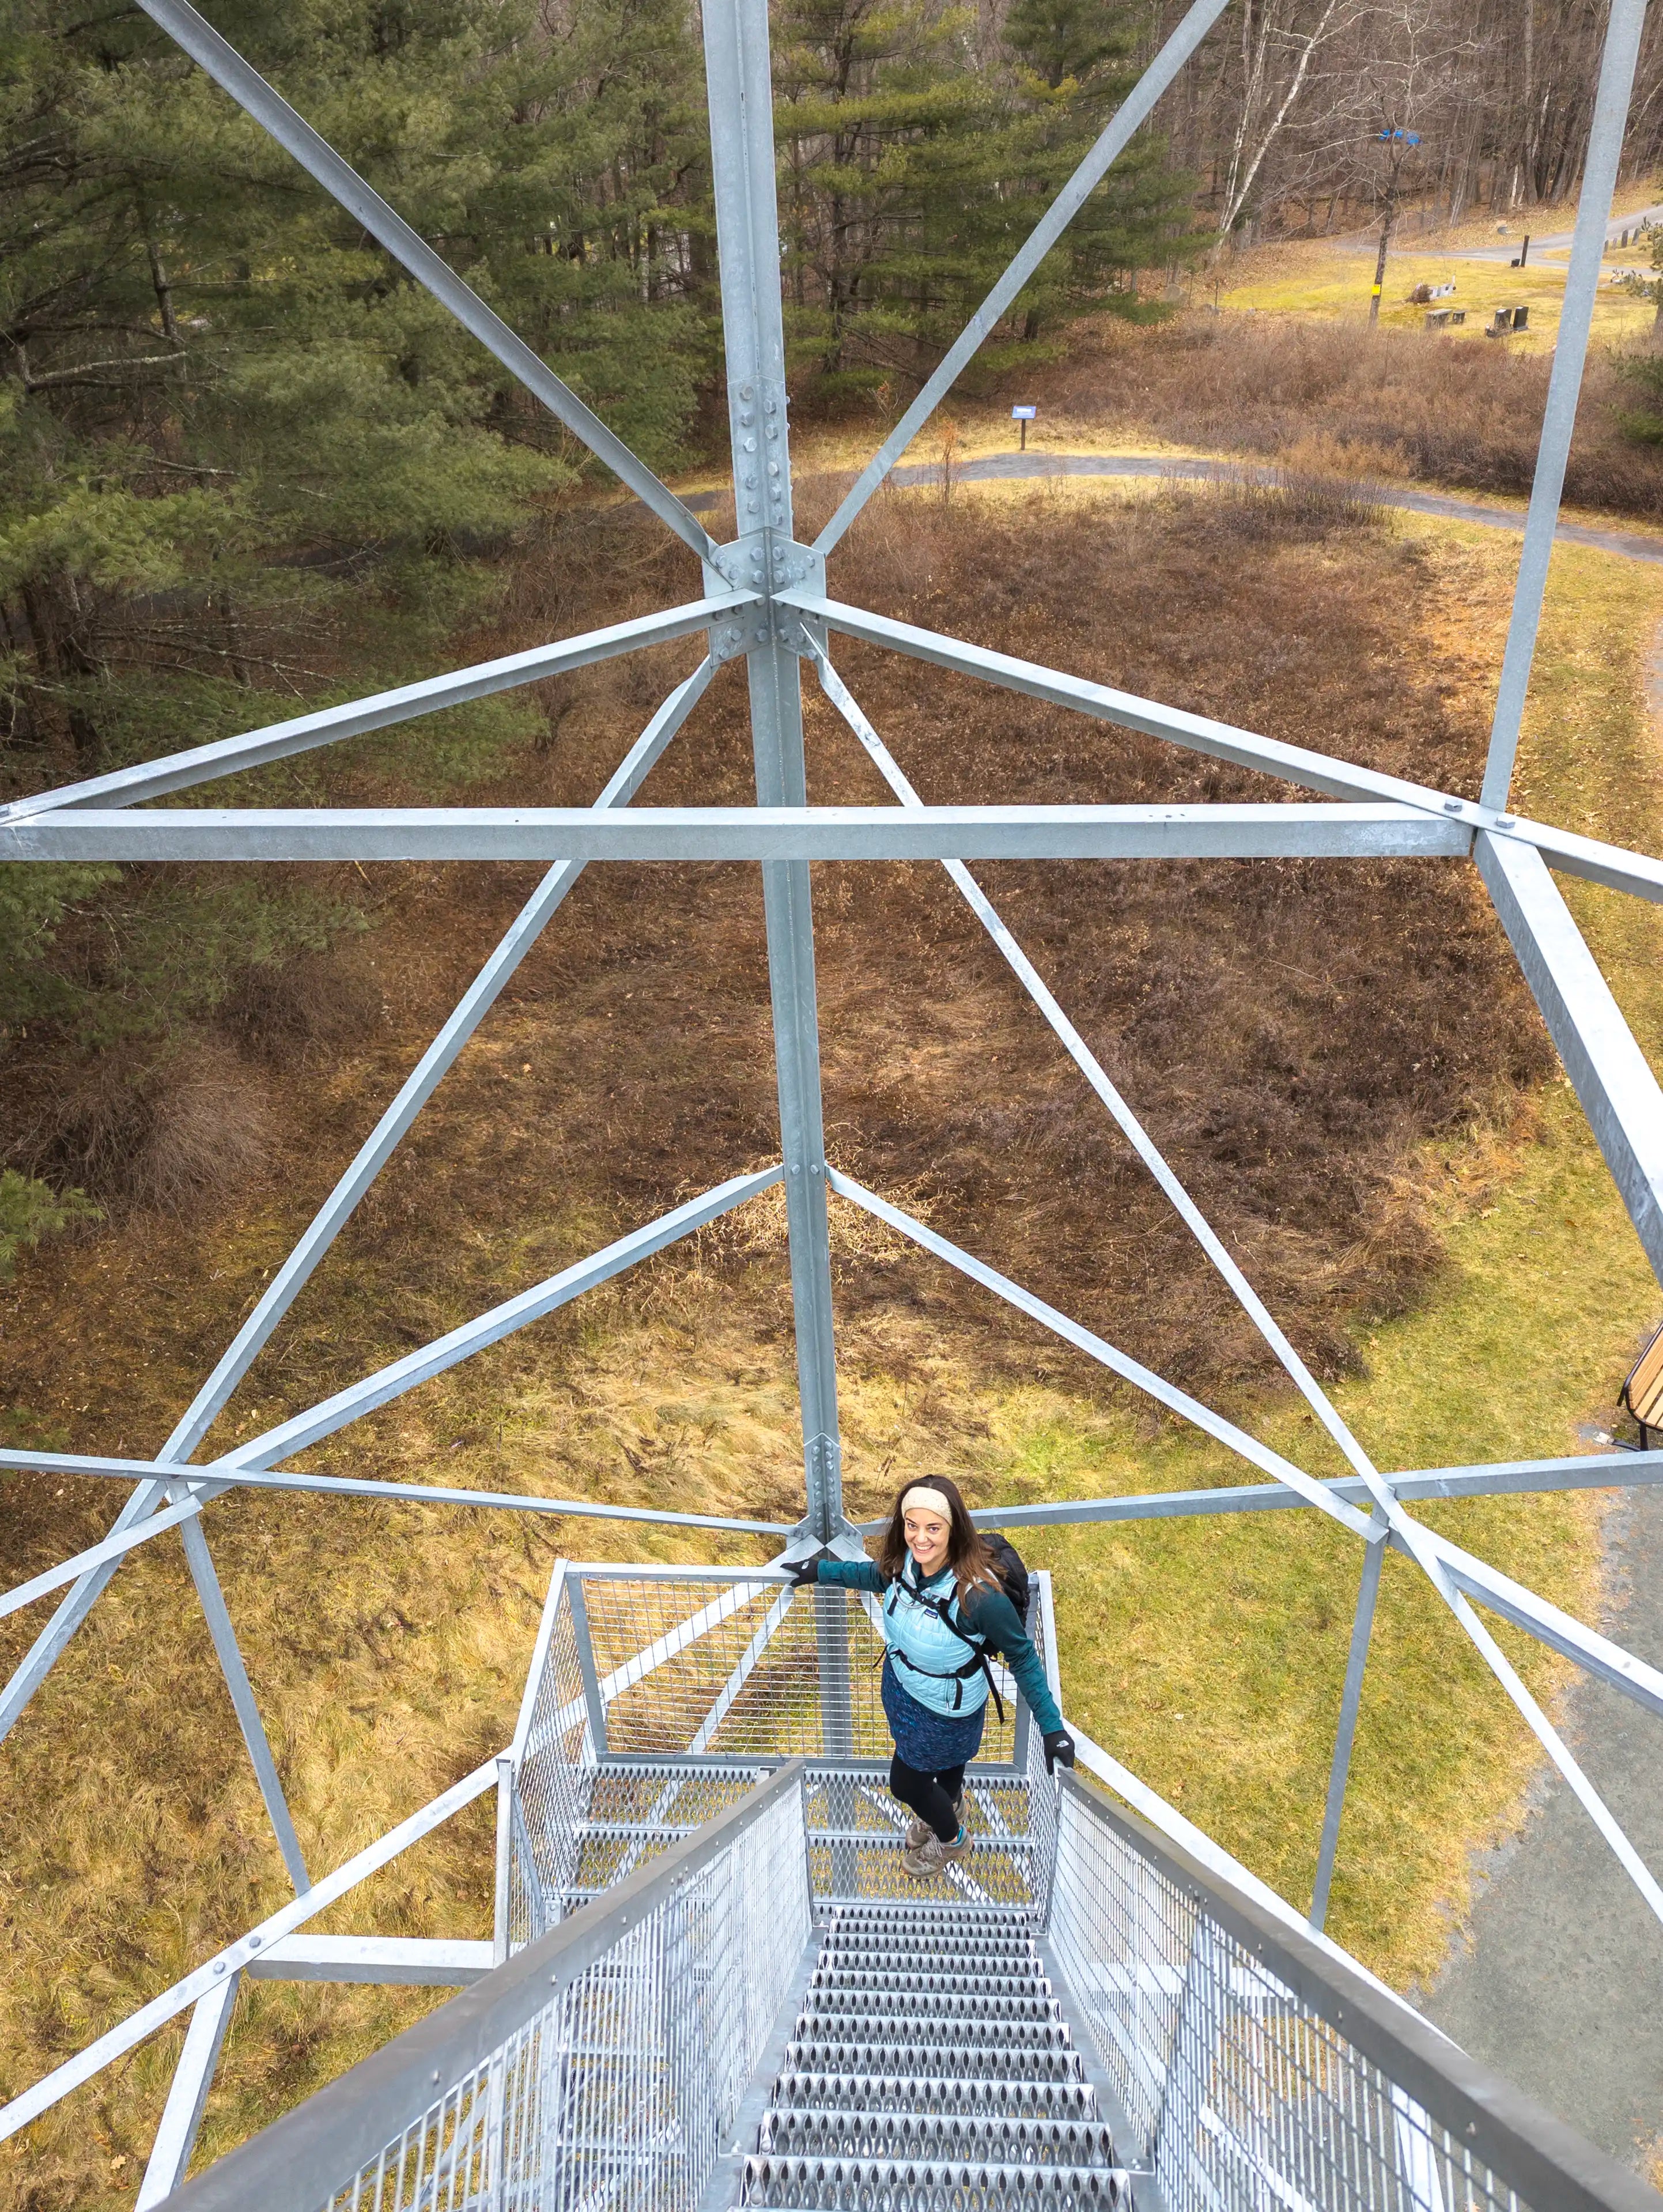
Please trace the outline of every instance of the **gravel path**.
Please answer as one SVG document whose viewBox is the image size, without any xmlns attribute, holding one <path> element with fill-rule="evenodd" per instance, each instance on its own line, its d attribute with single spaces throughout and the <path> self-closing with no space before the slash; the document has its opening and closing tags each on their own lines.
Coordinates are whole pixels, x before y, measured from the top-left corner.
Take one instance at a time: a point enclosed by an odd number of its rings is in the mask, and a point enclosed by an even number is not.
<svg viewBox="0 0 1663 2212">
<path fill-rule="evenodd" d="M 985 454 L 955 465 L 955 481 L 1041 480 L 1049 477 L 1106 477 L 1219 481 L 1248 477 L 1258 482 L 1274 483 L 1282 472 L 1272 466 L 1211 459 L 1121 454 L 1082 454 L 1029 451 Z M 1522 532 L 1525 511 L 1475 500 L 1391 484 L 1370 483 L 1358 486 L 1383 506 Z M 1663 538 L 1561 521 L 1557 538 L 1649 562 L 1663 562 Z M 903 487 L 939 483 L 939 464 L 898 465 L 892 479 Z"/>
<path fill-rule="evenodd" d="M 1611 2154 L 1635 2165 L 1649 2165 L 1663 2136 L 1663 1931 L 1557 1775 L 1541 1786 L 1521 1834 L 1480 1869 L 1484 1887 L 1467 1931 L 1422 2009 L 1462 2047 L 1501 2071 Z M 1663 1865 L 1663 1723 L 1609 1686 L 1584 1677 L 1573 1693 L 1567 1735 L 1590 1778 L 1648 1865 Z M 1663 1665 L 1663 1488 L 1630 1490 L 1608 1526 L 1607 1563 L 1613 1585 L 1607 1632 L 1652 1665 Z"/>
</svg>

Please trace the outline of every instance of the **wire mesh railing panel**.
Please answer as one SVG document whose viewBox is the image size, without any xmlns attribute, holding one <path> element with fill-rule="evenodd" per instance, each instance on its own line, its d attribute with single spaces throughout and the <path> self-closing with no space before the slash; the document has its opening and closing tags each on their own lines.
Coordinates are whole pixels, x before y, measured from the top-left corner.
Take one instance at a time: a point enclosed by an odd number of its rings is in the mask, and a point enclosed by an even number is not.
<svg viewBox="0 0 1663 2212">
<path fill-rule="evenodd" d="M 817 1902 L 911 1896 L 1042 1912 L 1053 1844 L 1054 1788 L 1044 1773 L 1041 1742 L 1000 1671 L 1004 1716 L 992 1703 L 966 1794 L 967 1860 L 922 1887 L 899 1865 L 907 1815 L 884 1786 L 891 1741 L 881 1700 L 882 1633 L 870 1600 L 841 1589 L 796 1594 L 780 1581 L 599 1574 L 569 1569 L 558 1592 L 515 1783 L 507 1887 L 511 1950 L 648 1862 L 750 1785 L 760 1761 L 804 1754 L 815 1762 L 809 1790 L 810 1864 Z M 1043 1662 L 1044 1620 L 1035 1605 L 1032 1630 Z"/>
<path fill-rule="evenodd" d="M 1138 1849 L 1133 1838 L 1071 1788 L 1059 1800 L 1049 1929 L 1054 1950 L 1100 2059 L 1137 2133 L 1172 2212 L 1526 2212 L 1522 2198 L 1468 2146 L 1305 2000 L 1211 1911 L 1199 1893 Z"/>
<path fill-rule="evenodd" d="M 554 1617 L 537 1681 L 529 1686 L 531 1712 L 513 1779 L 514 1816 L 510 1824 L 509 1940 L 513 1948 L 531 1940 L 560 1917 L 559 1899 L 573 1887 L 580 1826 L 589 1782 L 598 1759 L 586 1697 L 579 1626 L 563 1575 L 554 1595 Z"/>
<path fill-rule="evenodd" d="M 681 2212 L 699 2204 L 810 1933 L 801 1788 L 789 1786 L 718 1854 L 669 1893 L 525 2025 L 442 2094 L 326 2202 L 326 2212 Z"/>
</svg>

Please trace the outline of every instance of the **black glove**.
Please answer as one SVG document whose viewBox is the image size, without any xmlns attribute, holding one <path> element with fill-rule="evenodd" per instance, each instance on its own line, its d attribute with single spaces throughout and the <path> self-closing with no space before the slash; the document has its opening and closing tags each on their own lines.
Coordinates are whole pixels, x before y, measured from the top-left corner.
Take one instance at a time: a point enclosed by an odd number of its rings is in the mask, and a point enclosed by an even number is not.
<svg viewBox="0 0 1663 2212">
<path fill-rule="evenodd" d="M 787 1562 L 786 1571 L 794 1590 L 817 1583 L 819 1562 L 817 1558 Z"/>
<path fill-rule="evenodd" d="M 1043 1741 L 1047 1774 L 1054 1774 L 1058 1763 L 1071 1769 L 1075 1765 L 1076 1752 L 1073 1741 L 1065 1729 L 1059 1729 L 1045 1733 Z"/>
</svg>

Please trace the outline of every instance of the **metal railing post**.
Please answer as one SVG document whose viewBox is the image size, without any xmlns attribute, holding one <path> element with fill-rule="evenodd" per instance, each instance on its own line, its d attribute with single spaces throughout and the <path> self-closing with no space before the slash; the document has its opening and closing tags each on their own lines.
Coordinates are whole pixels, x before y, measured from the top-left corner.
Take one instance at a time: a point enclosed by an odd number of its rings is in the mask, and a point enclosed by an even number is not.
<svg viewBox="0 0 1663 2212">
<path fill-rule="evenodd" d="M 515 1784 L 515 1760 L 511 1752 L 500 1755 L 496 1762 L 495 1854 L 493 1925 L 493 1962 L 500 1965 L 507 1959 L 511 1942 L 512 1885 L 513 1841 L 513 1794 Z"/>
<path fill-rule="evenodd" d="M 1378 1521 L 1378 1533 L 1371 1532 L 1366 1546 L 1332 1758 L 1309 1918 L 1311 1926 L 1320 1932 L 1325 1923 L 1365 1668 L 1389 1527 L 1383 1518 Z"/>
<path fill-rule="evenodd" d="M 609 1754 L 605 1707 L 596 1667 L 581 1576 L 572 1572 L 566 1580 L 565 1591 L 571 1614 L 592 1747 L 597 1763 Z"/>
</svg>

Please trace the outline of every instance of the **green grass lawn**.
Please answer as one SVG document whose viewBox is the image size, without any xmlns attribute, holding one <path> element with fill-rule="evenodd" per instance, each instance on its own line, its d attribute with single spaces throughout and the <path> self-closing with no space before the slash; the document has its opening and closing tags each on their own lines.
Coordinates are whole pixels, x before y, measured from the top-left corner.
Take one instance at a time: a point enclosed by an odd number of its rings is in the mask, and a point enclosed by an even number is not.
<svg viewBox="0 0 1663 2212">
<path fill-rule="evenodd" d="M 1531 350 L 1548 350 L 1557 337 L 1569 260 L 1563 253 L 1530 258 L 1523 270 L 1462 258 L 1446 252 L 1406 247 L 1389 252 L 1382 295 L 1381 321 L 1387 325 L 1420 329 L 1428 308 L 1408 300 L 1416 286 L 1455 283 L 1455 294 L 1433 305 L 1466 310 L 1467 321 L 1449 334 L 1481 343 L 1495 307 L 1527 305 L 1528 330 L 1505 343 Z M 1375 268 L 1373 253 L 1340 248 L 1332 241 L 1314 241 L 1268 248 L 1247 255 L 1226 274 L 1220 301 L 1224 311 L 1366 319 Z M 1591 330 L 1594 345 L 1634 344 L 1650 332 L 1654 312 L 1652 306 L 1602 281 Z M 1644 265 L 1645 253 L 1631 249 L 1610 252 L 1605 266 L 1610 270 Z M 1196 298 L 1210 296 L 1208 287 L 1197 276 Z M 1503 242 L 1518 250 L 1517 236 Z"/>
</svg>

